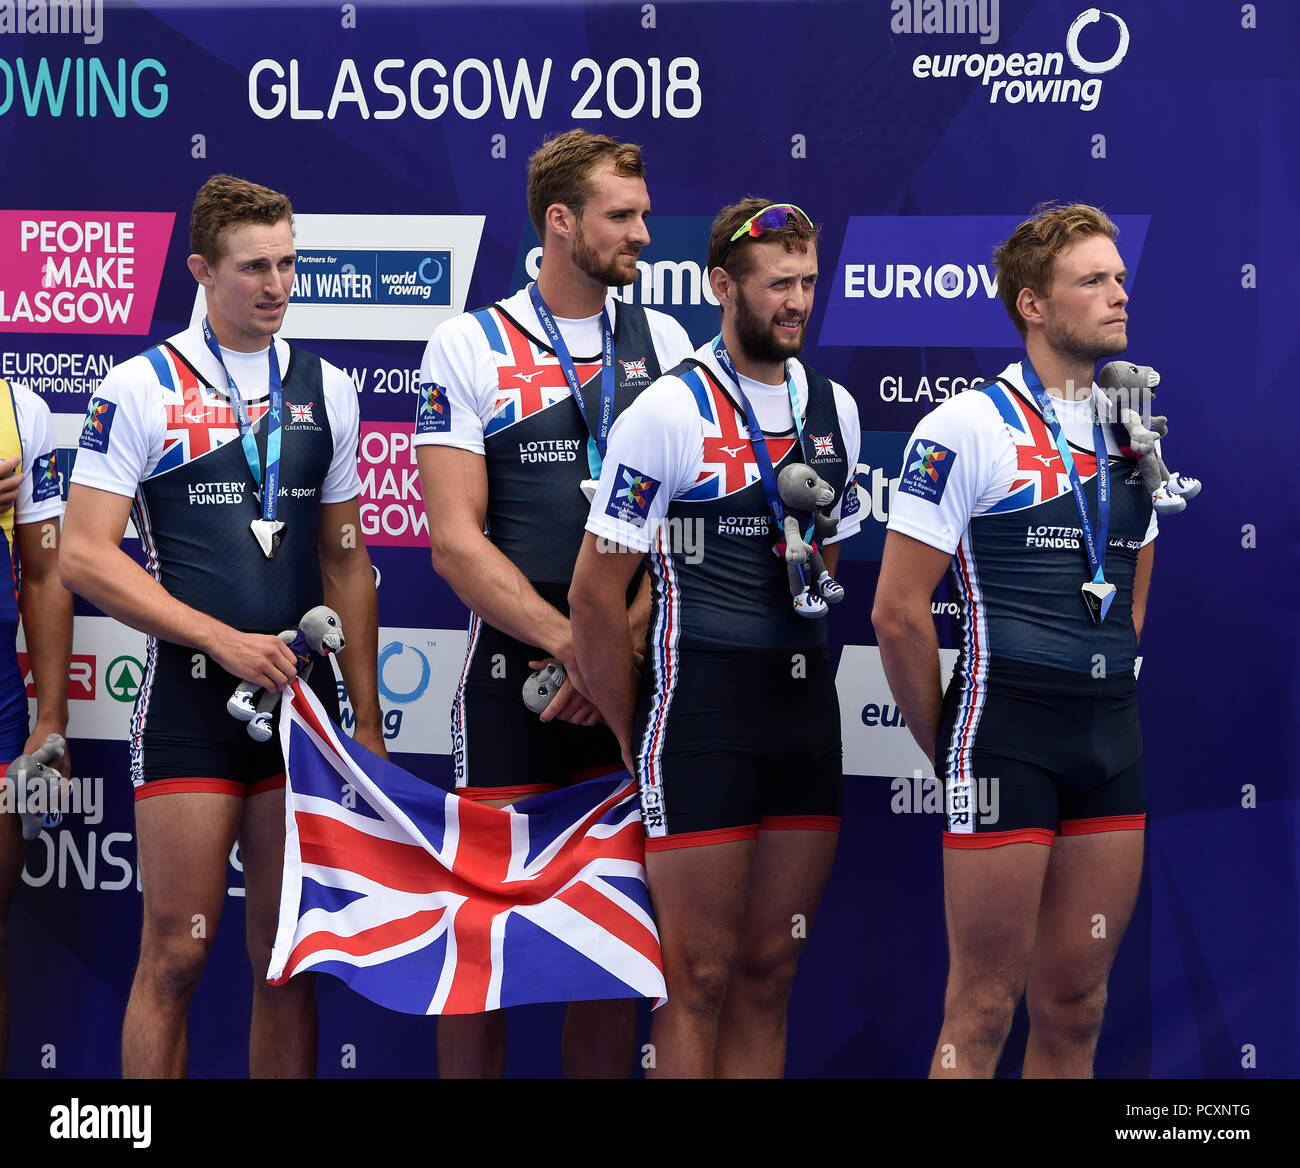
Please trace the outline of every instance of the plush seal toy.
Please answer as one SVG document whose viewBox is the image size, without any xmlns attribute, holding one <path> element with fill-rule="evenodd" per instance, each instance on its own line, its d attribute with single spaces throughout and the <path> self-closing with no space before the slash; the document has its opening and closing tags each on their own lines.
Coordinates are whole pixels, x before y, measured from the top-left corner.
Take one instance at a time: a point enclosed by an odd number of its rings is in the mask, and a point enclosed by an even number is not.
<svg viewBox="0 0 1300 1168">
<path fill-rule="evenodd" d="M 778 475 L 778 491 L 788 510 L 783 523 L 784 538 L 776 543 L 772 550 L 786 561 L 794 610 L 802 617 L 813 619 L 825 616 L 828 604 L 838 603 L 844 596 L 844 589 L 826 570 L 819 548 L 821 543 L 836 533 L 839 522 L 822 511 L 834 500 L 834 489 L 807 464 L 793 463 L 786 466 Z"/>
<path fill-rule="evenodd" d="M 297 659 L 297 676 L 304 680 L 308 678 L 314 664 L 314 655 L 326 656 L 340 651 L 346 646 L 340 619 L 335 611 L 322 604 L 311 609 L 302 618 L 297 628 L 279 633 L 279 638 L 289 646 Z M 237 719 L 248 723 L 247 733 L 255 740 L 261 742 L 269 740 L 272 735 L 272 713 L 280 699 L 280 691 L 266 690 L 242 680 L 226 704 L 228 712 Z M 254 696 L 260 691 L 262 696 L 255 703 Z"/>
<path fill-rule="evenodd" d="M 1144 486 L 1151 496 L 1154 510 L 1160 514 L 1175 514 L 1185 509 L 1187 501 L 1199 493 L 1202 485 L 1199 480 L 1170 471 L 1155 448 L 1157 439 L 1165 437 L 1168 429 L 1166 417 L 1153 415 L 1154 388 L 1160 383 L 1160 375 L 1154 368 L 1123 361 L 1109 362 L 1100 372 L 1098 382 L 1111 406 L 1111 414 L 1129 440 L 1125 448 L 1121 439 L 1122 452 L 1137 459 Z"/>
</svg>

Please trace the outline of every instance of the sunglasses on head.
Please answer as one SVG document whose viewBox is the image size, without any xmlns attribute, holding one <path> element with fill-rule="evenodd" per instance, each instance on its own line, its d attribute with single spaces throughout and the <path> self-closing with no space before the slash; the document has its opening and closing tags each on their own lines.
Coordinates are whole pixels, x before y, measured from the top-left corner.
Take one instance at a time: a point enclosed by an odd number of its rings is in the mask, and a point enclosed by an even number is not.
<svg viewBox="0 0 1300 1168">
<path fill-rule="evenodd" d="M 791 218 L 798 224 L 812 231 L 813 227 L 809 217 L 802 209 L 792 204 L 784 203 L 770 205 L 757 212 L 742 224 L 731 237 L 718 262 L 720 268 L 730 251 L 743 236 L 758 238 L 769 232 L 781 230 L 787 227 Z"/>
</svg>

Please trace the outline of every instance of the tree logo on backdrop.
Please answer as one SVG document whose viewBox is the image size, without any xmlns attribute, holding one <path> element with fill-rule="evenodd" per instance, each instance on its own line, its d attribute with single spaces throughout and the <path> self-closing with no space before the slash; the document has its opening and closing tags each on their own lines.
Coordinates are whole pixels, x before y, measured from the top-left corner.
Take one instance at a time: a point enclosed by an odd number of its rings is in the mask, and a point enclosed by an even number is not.
<svg viewBox="0 0 1300 1168">
<path fill-rule="evenodd" d="M 1074 66 L 1086 73 L 1095 74 L 1107 72 L 1119 65 L 1126 55 L 1129 45 L 1129 32 L 1126 23 L 1115 13 L 1102 11 L 1095 7 L 1086 10 L 1075 18 L 1068 31 L 1066 41 L 1067 55 Z M 1119 33 L 1118 45 L 1114 53 L 1103 61 L 1093 61 L 1083 55 L 1079 48 L 1079 35 L 1084 28 L 1101 20 L 1102 16 L 1110 17 L 1116 23 Z"/>
<path fill-rule="evenodd" d="M 125 703 L 135 701 L 138 696 L 143 679 L 144 667 L 139 660 L 129 655 L 123 655 L 112 660 L 105 672 L 106 686 L 109 694 L 114 700 Z"/>
</svg>

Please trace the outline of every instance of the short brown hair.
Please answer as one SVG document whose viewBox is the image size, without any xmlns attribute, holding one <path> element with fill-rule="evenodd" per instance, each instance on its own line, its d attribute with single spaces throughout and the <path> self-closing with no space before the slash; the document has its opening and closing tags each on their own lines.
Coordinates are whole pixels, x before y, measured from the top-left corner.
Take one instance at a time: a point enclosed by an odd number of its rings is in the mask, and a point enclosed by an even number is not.
<svg viewBox="0 0 1300 1168">
<path fill-rule="evenodd" d="M 732 237 L 746 221 L 768 207 L 775 205 L 775 200 L 750 196 L 737 203 L 723 208 L 716 217 L 711 228 L 705 271 L 721 266 L 736 280 L 748 274 L 752 267 L 753 246 L 759 241 L 749 236 L 742 236 L 728 249 Z M 764 241 L 777 240 L 783 242 L 787 252 L 805 251 L 810 243 L 815 245 L 820 235 L 820 226 L 807 227 L 792 215 L 787 215 L 786 227 L 766 232 L 759 238 Z"/>
<path fill-rule="evenodd" d="M 1010 236 L 996 248 L 994 254 L 1000 298 L 1022 337 L 1027 334 L 1027 327 L 1016 305 L 1021 290 L 1028 287 L 1038 295 L 1045 295 L 1050 285 L 1055 260 L 1064 249 L 1076 240 L 1095 235 L 1105 235 L 1113 241 L 1118 236 L 1118 228 L 1104 212 L 1096 207 L 1081 203 L 1059 204 L 1050 201 L 1037 204 L 1030 219 L 1020 224 Z"/>
<path fill-rule="evenodd" d="M 548 207 L 557 203 L 569 207 L 580 220 L 586 202 L 595 193 L 590 176 L 602 162 L 611 161 L 616 174 L 626 177 L 644 177 L 645 170 L 639 145 L 619 142 L 609 136 L 593 134 L 583 129 L 572 129 L 546 140 L 530 159 L 527 192 L 529 216 L 541 240 L 545 243 L 545 215 Z"/>
<path fill-rule="evenodd" d="M 220 237 L 226 229 L 247 223 L 273 225 L 288 219 L 292 226 L 293 208 L 287 196 L 255 183 L 226 174 L 218 174 L 210 178 L 198 192 L 192 209 L 190 225 L 191 252 L 201 256 L 210 264 L 216 264 L 220 258 Z"/>
</svg>

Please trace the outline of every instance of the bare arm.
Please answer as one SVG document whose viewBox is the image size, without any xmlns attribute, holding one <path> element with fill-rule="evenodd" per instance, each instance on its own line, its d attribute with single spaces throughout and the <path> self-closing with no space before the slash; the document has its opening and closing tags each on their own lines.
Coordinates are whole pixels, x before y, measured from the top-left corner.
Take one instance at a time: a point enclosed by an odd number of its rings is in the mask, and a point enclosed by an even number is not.
<svg viewBox="0 0 1300 1168">
<path fill-rule="evenodd" d="M 651 601 L 652 589 L 650 571 L 643 574 L 636 596 L 628 610 L 628 623 L 633 649 L 634 664 L 639 669 L 644 662 L 646 637 L 651 614 Z"/>
<path fill-rule="evenodd" d="M 580 551 L 569 595 L 576 653 L 592 697 L 619 742 L 625 764 L 633 771 L 630 745 L 637 687 L 637 673 L 627 627 L 626 590 L 642 558 L 642 553 L 599 549 L 597 537 L 587 531 Z"/>
<path fill-rule="evenodd" d="M 16 457 L 0 460 L 0 511 L 4 511 L 13 507 L 19 494 L 22 476 L 15 473 L 21 459 Z"/>
<path fill-rule="evenodd" d="M 277 636 L 243 633 L 175 599 L 120 548 L 132 502 L 125 496 L 74 483 L 69 493 L 59 556 L 59 571 L 63 585 L 124 624 L 158 638 L 204 651 L 232 674 L 258 686 L 280 690 L 297 674 L 294 655 Z"/>
<path fill-rule="evenodd" d="M 45 520 L 14 526 L 15 542 L 22 569 L 21 614 L 37 700 L 36 722 L 24 750 L 31 754 L 51 732 L 67 737 L 67 688 L 73 629 L 73 595 L 63 587 L 59 577 L 59 522 L 56 517 Z M 55 763 L 66 776 L 66 763 Z"/>
<path fill-rule="evenodd" d="M 905 721 L 926 757 L 933 765 L 935 742 L 942 704 L 937 636 L 931 614 L 931 595 L 947 568 L 952 555 L 891 530 L 886 538 L 872 616 L 887 680 Z"/>
<path fill-rule="evenodd" d="M 354 740 L 382 757 L 386 757 L 377 687 L 377 602 L 374 575 L 361 532 L 358 499 L 320 506 L 319 552 L 325 603 L 339 614 L 346 643 L 338 659 L 355 718 Z"/>
<path fill-rule="evenodd" d="M 586 691 L 575 657 L 569 619 L 542 598 L 515 565 L 489 541 L 483 532 L 488 496 L 488 481 L 484 456 L 455 448 L 425 445 L 417 448 L 417 459 L 429 530 L 433 567 L 463 602 L 491 626 L 527 645 L 536 645 L 562 663 L 570 680 L 541 715 L 544 722 L 556 718 L 589 725 L 598 720 L 596 708 L 584 697 Z"/>
<path fill-rule="evenodd" d="M 1132 609 L 1132 620 L 1137 640 L 1140 644 L 1143 629 L 1154 555 L 1154 541 L 1147 544 L 1138 551 L 1133 586 Z"/>
</svg>

